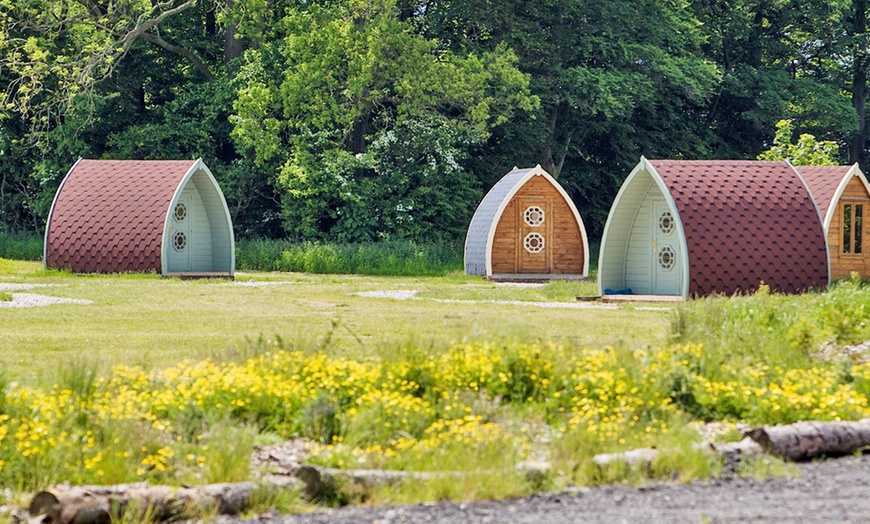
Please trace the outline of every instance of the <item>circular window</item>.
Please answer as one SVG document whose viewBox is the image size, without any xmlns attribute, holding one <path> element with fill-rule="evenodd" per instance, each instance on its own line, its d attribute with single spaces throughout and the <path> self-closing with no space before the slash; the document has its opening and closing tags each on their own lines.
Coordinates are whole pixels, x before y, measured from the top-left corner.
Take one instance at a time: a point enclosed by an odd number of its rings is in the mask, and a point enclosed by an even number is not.
<svg viewBox="0 0 870 524">
<path fill-rule="evenodd" d="M 182 251 L 186 248 L 187 242 L 187 238 L 185 233 L 179 231 L 174 234 L 173 239 L 173 246 L 176 251 Z"/>
<path fill-rule="evenodd" d="M 183 221 L 187 215 L 187 209 L 185 203 L 178 203 L 174 209 L 174 219 L 179 222 Z"/>
<path fill-rule="evenodd" d="M 528 225 L 532 227 L 536 227 L 540 226 L 543 222 L 545 218 L 545 214 L 542 208 L 535 206 L 529 206 L 524 212 L 524 220 Z"/>
<path fill-rule="evenodd" d="M 658 255 L 658 262 L 661 268 L 669 272 L 674 267 L 675 263 L 675 254 L 673 250 L 670 246 L 664 246 L 659 250 Z"/>
<path fill-rule="evenodd" d="M 524 240 L 524 247 L 526 251 L 533 254 L 540 253 L 544 248 L 545 242 L 544 238 L 541 234 L 532 232 L 527 235 Z"/>
<path fill-rule="evenodd" d="M 665 211 L 660 215 L 659 220 L 659 226 L 661 233 L 668 234 L 672 233 L 675 227 L 675 222 L 673 217 L 670 211 Z"/>
</svg>

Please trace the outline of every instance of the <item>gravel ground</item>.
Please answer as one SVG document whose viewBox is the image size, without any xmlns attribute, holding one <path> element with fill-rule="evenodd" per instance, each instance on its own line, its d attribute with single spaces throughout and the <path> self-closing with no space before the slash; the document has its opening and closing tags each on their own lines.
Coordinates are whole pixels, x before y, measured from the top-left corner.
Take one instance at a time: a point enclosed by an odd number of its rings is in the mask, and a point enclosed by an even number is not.
<svg viewBox="0 0 870 524">
<path fill-rule="evenodd" d="M 385 291 L 376 291 L 358 292 L 356 295 L 369 298 L 383 298 L 401 300 L 429 300 L 434 302 L 449 303 L 476 304 L 480 303 L 514 305 L 547 308 L 570 309 L 617 309 L 616 304 L 608 304 L 593 302 L 543 302 L 521 301 L 483 300 L 436 299 L 418 297 L 419 290 L 387 290 Z"/>
<path fill-rule="evenodd" d="M 850 456 L 800 465 L 800 478 L 759 480 L 733 478 L 685 484 L 657 484 L 639 488 L 623 486 L 606 486 L 556 494 L 543 494 L 515 500 L 478 502 L 465 504 L 445 503 L 377 507 L 357 506 L 297 515 L 266 514 L 249 520 L 225 517 L 215 519 L 218 524 L 253 524 L 380 523 L 563 523 L 567 522 L 606 523 L 846 523 L 869 522 L 870 515 L 870 456 Z"/>
<path fill-rule="evenodd" d="M 88 300 L 81 300 L 48 296 L 30 293 L 17 293 L 13 291 L 29 290 L 36 288 L 51 287 L 51 284 L 18 284 L 2 283 L 0 286 L 0 291 L 11 292 L 13 299 L 10 301 L 0 301 L 0 308 L 20 308 L 39 307 L 62 303 L 91 304 L 92 302 Z"/>
</svg>

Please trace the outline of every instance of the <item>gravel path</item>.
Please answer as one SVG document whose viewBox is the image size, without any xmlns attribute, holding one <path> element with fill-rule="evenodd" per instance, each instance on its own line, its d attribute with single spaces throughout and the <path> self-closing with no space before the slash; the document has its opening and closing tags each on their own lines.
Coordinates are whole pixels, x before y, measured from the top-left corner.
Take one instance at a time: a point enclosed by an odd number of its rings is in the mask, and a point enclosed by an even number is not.
<svg viewBox="0 0 870 524">
<path fill-rule="evenodd" d="M 246 521 L 227 517 L 215 519 L 218 524 L 236 524 L 244 522 L 256 524 L 412 523 L 558 523 L 573 522 L 596 523 L 811 523 L 853 523 L 870 522 L 870 456 L 850 456 L 800 465 L 800 478 L 759 480 L 734 478 L 685 484 L 657 484 L 646 487 L 608 486 L 563 493 L 538 495 L 515 500 L 478 502 L 465 504 L 445 503 L 376 507 L 349 507 L 298 515 L 263 515 Z"/>
</svg>

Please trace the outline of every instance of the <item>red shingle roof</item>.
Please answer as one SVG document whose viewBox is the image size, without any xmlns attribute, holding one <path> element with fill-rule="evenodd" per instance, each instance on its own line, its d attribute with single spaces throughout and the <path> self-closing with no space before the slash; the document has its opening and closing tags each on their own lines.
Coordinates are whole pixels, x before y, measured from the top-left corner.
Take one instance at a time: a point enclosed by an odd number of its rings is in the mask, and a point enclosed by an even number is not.
<svg viewBox="0 0 870 524">
<path fill-rule="evenodd" d="M 737 161 L 687 161 L 651 160 L 652 164 L 667 186 L 675 202 L 686 236 L 689 265 L 689 295 L 729 294 L 753 290 L 763 281 L 776 291 L 798 292 L 813 288 L 826 288 L 828 281 L 828 265 L 826 241 L 820 218 L 809 192 L 793 168 L 785 162 Z"/>
<path fill-rule="evenodd" d="M 827 211 L 840 184 L 854 166 L 801 166 L 796 168 L 805 181 L 809 188 L 819 207 L 819 210 L 823 218 L 827 216 Z"/>
<path fill-rule="evenodd" d="M 80 160 L 70 171 L 56 196 L 46 234 L 46 266 L 78 272 L 96 272 L 161 271 L 161 243 L 165 218 L 174 193 L 195 161 Z"/>
</svg>

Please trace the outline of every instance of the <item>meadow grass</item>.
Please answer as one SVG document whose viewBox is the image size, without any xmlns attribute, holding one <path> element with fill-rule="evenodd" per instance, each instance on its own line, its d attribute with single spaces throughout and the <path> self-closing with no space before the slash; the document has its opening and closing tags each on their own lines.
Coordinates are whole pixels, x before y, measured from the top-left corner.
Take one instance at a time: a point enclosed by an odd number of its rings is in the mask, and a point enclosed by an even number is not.
<svg viewBox="0 0 870 524">
<path fill-rule="evenodd" d="M 296 242 L 285 240 L 251 239 L 240 239 L 236 245 L 236 259 L 238 268 L 242 270 L 263 271 L 306 272 L 310 273 L 408 276 L 442 275 L 462 269 L 462 247 L 461 243 L 420 244 L 409 241 L 399 241 L 368 243 L 342 243 Z"/>
<path fill-rule="evenodd" d="M 26 232 L 18 233 L 0 232 L 0 258 L 30 261 L 37 261 L 42 259 L 43 253 L 43 236 Z"/>
<path fill-rule="evenodd" d="M 441 277 L 388 277 L 240 272 L 238 282 L 165 280 L 153 275 L 79 276 L 44 270 L 36 263 L 0 261 L 0 283 L 42 283 L 39 293 L 92 300 L 90 305 L 60 304 L 42 308 L 1 309 L 4 395 L 0 399 L 0 483 L 27 490 L 58 481 L 118 483 L 141 480 L 181 484 L 249 479 L 250 451 L 257 442 L 301 436 L 311 440 L 310 464 L 341 468 L 381 468 L 429 473 L 365 492 L 339 487 L 323 503 L 465 500 L 522 495 L 546 489 L 614 482 L 641 484 L 655 478 L 686 481 L 718 475 L 720 459 L 701 450 L 695 424 L 710 420 L 757 425 L 813 420 L 855 420 L 870 415 L 870 365 L 862 355 L 836 349 L 870 338 L 870 291 L 858 279 L 839 283 L 826 292 L 784 297 L 763 288 L 754 295 L 700 299 L 677 305 L 576 309 L 576 296 L 593 293 L 588 282 L 561 282 L 535 287 L 502 286 L 454 273 Z M 596 467 L 594 455 L 654 446 L 661 454 L 648 468 Z M 739 473 L 749 477 L 791 474 L 794 470 L 772 459 L 743 464 Z M 553 470 L 537 477 L 525 476 L 517 466 L 529 460 L 548 460 Z M 418 291 L 410 300 L 359 296 L 358 292 Z"/>
</svg>

